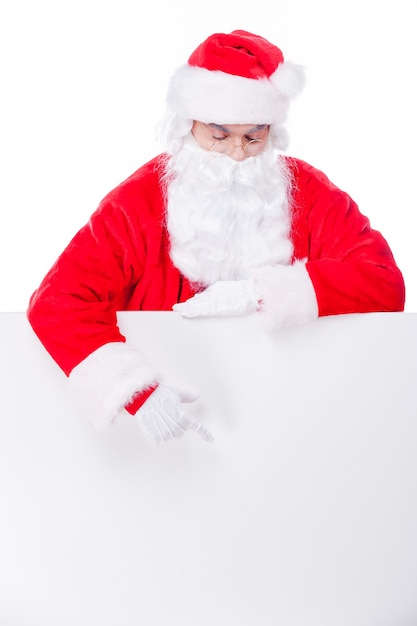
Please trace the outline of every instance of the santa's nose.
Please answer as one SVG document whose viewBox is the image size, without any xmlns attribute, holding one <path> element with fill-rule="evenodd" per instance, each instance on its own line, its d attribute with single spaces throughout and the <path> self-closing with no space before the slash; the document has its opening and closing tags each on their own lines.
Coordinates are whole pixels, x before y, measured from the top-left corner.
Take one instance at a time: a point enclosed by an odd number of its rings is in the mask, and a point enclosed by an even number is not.
<svg viewBox="0 0 417 626">
<path fill-rule="evenodd" d="M 244 160 L 247 156 L 243 147 L 241 143 L 240 145 L 230 144 L 230 149 L 228 153 L 228 156 L 234 160 L 239 161 L 240 161 Z"/>
</svg>

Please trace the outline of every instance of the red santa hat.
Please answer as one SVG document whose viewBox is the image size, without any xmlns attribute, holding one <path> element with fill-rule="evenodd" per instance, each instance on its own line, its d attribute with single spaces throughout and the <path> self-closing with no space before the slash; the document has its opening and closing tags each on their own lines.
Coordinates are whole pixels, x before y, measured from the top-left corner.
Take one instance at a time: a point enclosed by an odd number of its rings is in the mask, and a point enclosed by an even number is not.
<svg viewBox="0 0 417 626">
<path fill-rule="evenodd" d="M 259 124 L 263 123 L 281 125 L 285 120 L 290 100 L 300 92 L 304 84 L 304 74 L 301 67 L 285 60 L 279 48 L 260 36 L 241 30 L 236 30 L 228 34 L 218 33 L 209 36 L 191 55 L 187 64 L 177 69 L 170 82 L 167 99 L 168 106 L 185 119 L 198 120 L 206 123 L 231 124 Z"/>
</svg>

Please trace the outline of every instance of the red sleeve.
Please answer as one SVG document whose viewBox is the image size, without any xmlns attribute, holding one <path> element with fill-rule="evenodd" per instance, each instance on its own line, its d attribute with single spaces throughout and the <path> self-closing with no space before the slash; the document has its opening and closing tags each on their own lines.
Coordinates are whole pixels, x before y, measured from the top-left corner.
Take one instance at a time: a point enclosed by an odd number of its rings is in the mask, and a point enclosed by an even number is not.
<svg viewBox="0 0 417 626">
<path fill-rule="evenodd" d="M 141 392 L 138 392 L 130 402 L 125 408 L 131 415 L 135 415 L 136 413 L 146 401 L 155 390 L 157 389 L 158 385 L 153 386 Z"/>
<path fill-rule="evenodd" d="M 321 172 L 303 162 L 299 162 L 296 171 L 296 186 L 294 196 L 294 213 L 293 236 L 295 247 L 295 255 L 299 258 L 307 258 L 306 267 L 315 289 L 320 316 L 346 313 L 388 311 L 400 311 L 404 310 L 405 294 L 404 280 L 387 242 L 379 232 L 371 228 L 369 221 L 359 210 L 356 204 L 349 195 L 339 189 Z"/>
<path fill-rule="evenodd" d="M 134 282 L 138 280 L 144 256 L 144 245 L 137 230 L 133 227 L 124 211 L 105 201 L 93 215 L 88 223 L 80 230 L 57 260 L 31 298 L 27 314 L 32 327 L 47 350 L 67 375 L 87 356 L 106 343 L 125 341 L 117 325 L 117 311 L 124 309 L 123 300 Z"/>
</svg>

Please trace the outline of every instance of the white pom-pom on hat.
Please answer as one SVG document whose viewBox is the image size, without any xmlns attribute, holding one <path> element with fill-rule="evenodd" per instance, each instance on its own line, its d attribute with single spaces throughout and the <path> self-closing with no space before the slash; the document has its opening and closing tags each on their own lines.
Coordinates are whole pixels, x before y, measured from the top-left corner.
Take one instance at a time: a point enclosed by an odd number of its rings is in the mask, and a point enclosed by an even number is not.
<svg viewBox="0 0 417 626">
<path fill-rule="evenodd" d="M 297 96 L 302 90 L 305 84 L 305 75 L 303 67 L 290 61 L 285 62 L 280 64 L 277 69 L 270 77 L 270 81 L 277 91 L 287 98 L 291 99 Z"/>
</svg>

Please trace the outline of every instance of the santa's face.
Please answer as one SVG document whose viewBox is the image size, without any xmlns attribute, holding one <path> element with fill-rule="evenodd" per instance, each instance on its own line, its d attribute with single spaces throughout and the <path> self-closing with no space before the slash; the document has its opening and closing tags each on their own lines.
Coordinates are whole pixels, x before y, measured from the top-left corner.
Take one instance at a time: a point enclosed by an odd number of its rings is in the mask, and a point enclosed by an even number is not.
<svg viewBox="0 0 417 626">
<path fill-rule="evenodd" d="M 232 124 L 222 125 L 213 123 L 207 124 L 198 121 L 194 121 L 192 128 L 192 133 L 197 142 L 203 149 L 211 152 L 214 157 L 217 154 L 222 156 L 225 155 L 237 161 L 241 161 L 246 158 L 253 156 L 258 156 L 267 149 L 268 145 L 269 126 L 265 124 L 258 124 L 242 125 Z"/>
<path fill-rule="evenodd" d="M 289 239 L 290 220 L 289 215 L 289 196 L 291 185 L 289 174 L 282 159 L 268 145 L 268 127 L 263 125 L 227 125 L 223 126 L 194 122 L 192 133 L 185 138 L 181 147 L 170 159 L 167 166 L 167 223 L 171 246 L 170 252 L 173 262 L 188 279 L 204 287 L 219 280 L 236 280 L 249 277 L 252 269 L 264 265 L 289 264 L 292 253 L 292 245 Z M 258 154 L 252 156 L 249 145 L 254 147 Z"/>
</svg>

